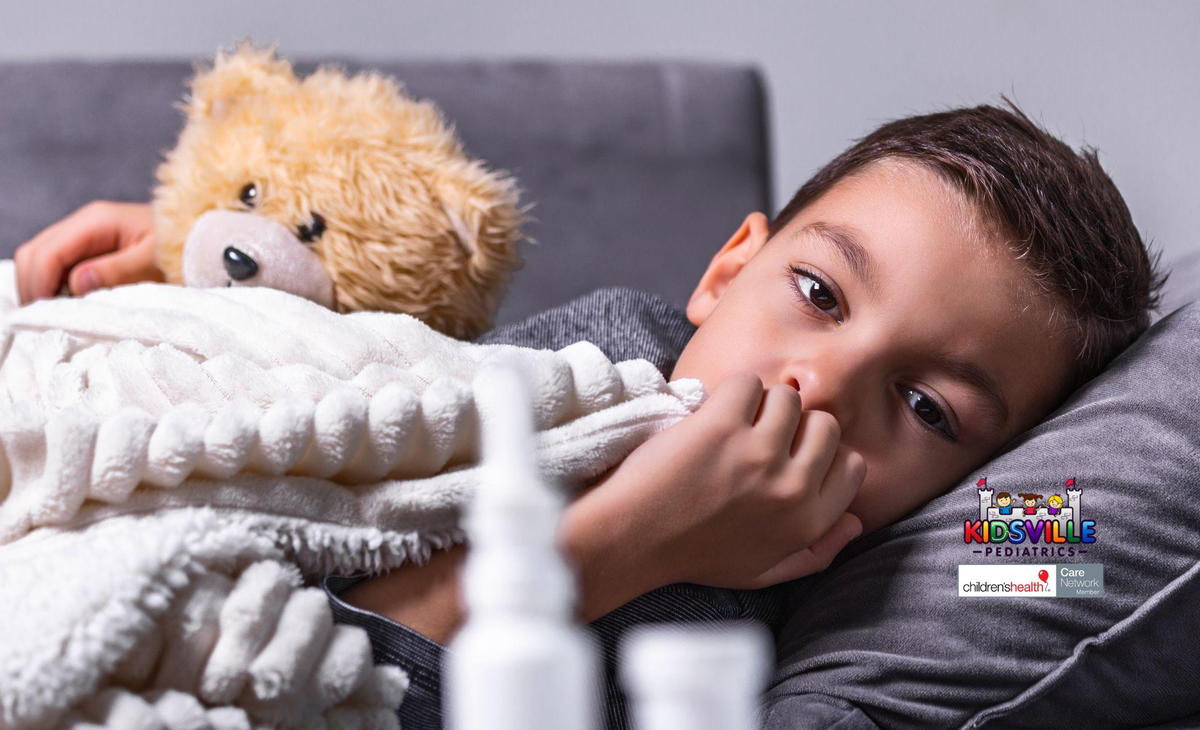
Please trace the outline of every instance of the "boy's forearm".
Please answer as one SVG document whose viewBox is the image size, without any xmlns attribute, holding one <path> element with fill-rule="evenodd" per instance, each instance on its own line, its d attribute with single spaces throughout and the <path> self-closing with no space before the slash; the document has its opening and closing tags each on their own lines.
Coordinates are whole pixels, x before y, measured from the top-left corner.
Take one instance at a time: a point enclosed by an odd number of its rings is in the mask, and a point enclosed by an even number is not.
<svg viewBox="0 0 1200 730">
<path fill-rule="evenodd" d="M 618 470 L 612 472 L 578 498 L 565 510 L 560 529 L 560 544 L 575 568 L 578 581 L 577 615 L 583 622 L 591 622 L 639 596 L 670 582 L 663 573 L 660 561 L 652 557 L 650 535 L 636 524 L 637 513 L 633 506 L 624 503 L 619 497 L 626 492 L 612 484 L 605 488 L 597 488 L 609 480 L 628 479 L 629 475 Z"/>
<path fill-rule="evenodd" d="M 467 547 L 461 544 L 434 553 L 424 565 L 407 564 L 380 576 L 360 582 L 341 595 L 342 600 L 354 606 L 377 613 L 398 622 L 440 644 L 445 644 L 462 623 L 463 617 L 460 567 Z"/>
<path fill-rule="evenodd" d="M 576 614 L 581 622 L 590 622 L 644 593 L 667 583 L 655 571 L 655 561 L 644 559 L 645 535 L 638 535 L 630 517 L 631 511 L 610 496 L 620 490 L 599 490 L 594 487 L 610 479 L 629 478 L 613 471 L 568 506 L 564 513 L 559 534 L 559 542 L 578 577 L 579 593 Z M 408 565 L 354 587 L 342 597 L 347 602 L 383 615 L 405 625 L 439 643 L 446 644 L 455 634 L 465 618 L 461 586 L 463 560 L 466 554 L 466 546 L 460 545 L 434 554 L 426 565 Z"/>
</svg>

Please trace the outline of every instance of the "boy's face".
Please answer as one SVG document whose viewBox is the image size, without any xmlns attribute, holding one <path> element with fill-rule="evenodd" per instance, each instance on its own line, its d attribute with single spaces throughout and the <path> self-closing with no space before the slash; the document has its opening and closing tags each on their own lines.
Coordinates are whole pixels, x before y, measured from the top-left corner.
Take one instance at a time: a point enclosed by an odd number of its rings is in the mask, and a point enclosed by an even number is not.
<svg viewBox="0 0 1200 730">
<path fill-rule="evenodd" d="M 1071 354 L 1065 340 L 1052 326 L 1050 302 L 1032 289 L 1027 272 L 998 239 L 980 232 L 972 206 L 934 173 L 916 165 L 884 161 L 843 180 L 799 213 L 767 244 L 767 218 L 755 212 L 714 257 L 690 299 L 686 314 L 699 327 L 682 353 L 671 378 L 698 377 L 710 392 L 730 372 L 751 371 L 767 385 L 787 384 L 798 389 L 805 409 L 827 411 L 840 422 L 843 444 L 860 452 L 868 465 L 865 482 L 850 508 L 870 531 L 894 521 L 952 485 L 1011 438 L 1040 420 L 1065 391 Z M 859 245 L 835 242 L 839 232 L 850 233 Z"/>
<path fill-rule="evenodd" d="M 997 500 L 997 504 L 1002 507 L 1008 506 L 1011 502 L 1011 497 L 1004 496 L 1006 497 L 999 497 Z"/>
</svg>

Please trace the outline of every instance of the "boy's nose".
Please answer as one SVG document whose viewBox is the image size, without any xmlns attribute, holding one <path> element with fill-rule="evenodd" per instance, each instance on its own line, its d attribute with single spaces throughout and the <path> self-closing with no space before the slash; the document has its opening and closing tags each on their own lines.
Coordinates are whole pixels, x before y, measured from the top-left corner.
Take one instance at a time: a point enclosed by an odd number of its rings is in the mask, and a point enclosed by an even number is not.
<svg viewBox="0 0 1200 730">
<path fill-rule="evenodd" d="M 786 382 L 800 392 L 803 410 L 823 410 L 833 415 L 844 433 L 848 432 L 854 424 L 856 404 L 860 400 L 862 385 L 854 382 L 853 376 L 844 368 L 839 368 L 836 363 L 827 365 L 810 361 L 793 367 Z"/>
</svg>

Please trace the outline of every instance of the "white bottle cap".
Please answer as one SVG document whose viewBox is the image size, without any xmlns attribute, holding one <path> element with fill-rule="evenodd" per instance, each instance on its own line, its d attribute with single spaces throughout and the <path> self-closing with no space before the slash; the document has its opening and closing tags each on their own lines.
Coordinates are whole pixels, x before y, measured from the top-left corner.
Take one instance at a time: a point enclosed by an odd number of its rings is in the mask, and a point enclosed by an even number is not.
<svg viewBox="0 0 1200 730">
<path fill-rule="evenodd" d="M 632 699 L 638 730 L 661 730 L 684 727 L 694 730 L 750 730 L 759 727 L 758 711 L 759 695 L 767 679 L 773 656 L 772 640 L 763 625 L 753 622 L 724 622 L 712 624 L 681 624 L 640 626 L 633 628 L 621 643 L 621 680 Z"/>
</svg>

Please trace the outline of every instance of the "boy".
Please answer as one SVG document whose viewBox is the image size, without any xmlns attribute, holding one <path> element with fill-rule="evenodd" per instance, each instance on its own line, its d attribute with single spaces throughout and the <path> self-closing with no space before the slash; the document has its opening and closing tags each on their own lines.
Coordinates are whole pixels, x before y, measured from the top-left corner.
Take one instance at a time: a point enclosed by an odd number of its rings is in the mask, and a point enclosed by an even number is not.
<svg viewBox="0 0 1200 730">
<path fill-rule="evenodd" d="M 696 326 L 670 377 L 699 377 L 713 395 L 699 412 L 642 444 L 600 485 L 572 504 L 565 519 L 566 542 L 581 564 L 583 617 L 593 618 L 650 589 L 679 581 L 741 589 L 767 586 L 821 570 L 861 525 L 868 532 L 888 524 L 943 491 L 1053 409 L 1146 328 L 1162 282 L 1117 190 L 1092 153 L 1077 155 L 1017 111 L 985 106 L 899 120 L 877 129 L 816 174 L 773 221 L 752 213 L 713 259 L 687 305 L 688 319 Z M 411 592 L 401 571 L 355 588 L 345 598 L 393 616 L 440 640 L 451 635 L 459 619 L 452 596 L 423 605 L 430 576 Z M 847 511 L 813 500 L 813 492 L 849 501 Z"/>
<path fill-rule="evenodd" d="M 1011 515 L 1013 508 L 1011 495 L 1007 492 L 1000 492 L 996 498 L 996 504 L 999 510 L 999 515 Z"/>
<path fill-rule="evenodd" d="M 741 589 L 762 588 L 822 570 L 859 531 L 880 529 L 944 490 L 1040 419 L 1144 330 L 1162 282 L 1118 192 L 1091 152 L 1079 156 L 1016 111 L 983 106 L 899 120 L 883 126 L 820 169 L 773 221 L 754 212 L 715 255 L 687 305 L 687 319 L 696 327 L 669 375 L 700 378 L 712 395 L 697 413 L 651 438 L 570 506 L 563 520 L 563 542 L 580 569 L 582 618 L 599 618 L 643 594 L 682 583 Z M 413 638 L 408 628 L 445 643 L 462 619 L 456 588 L 461 547 L 437 553 L 426 566 L 410 566 L 354 586 L 340 597 L 373 622 L 377 655 L 404 660 L 392 647 Z M 60 237 L 42 235 L 16 256 L 23 298 L 52 295 L 68 271 L 72 288 L 87 277 L 70 269 L 75 262 L 102 252 L 103 245 L 64 244 Z M 417 686 L 436 687 L 436 656 L 428 653 L 426 662 L 407 666 Z M 695 596 L 677 592 L 675 616 L 694 617 Z M 759 600 L 755 591 L 738 597 L 743 606 Z M 410 689 L 409 711 L 421 708 Z M 102 228 L 77 223 L 76 232 Z"/>
</svg>

